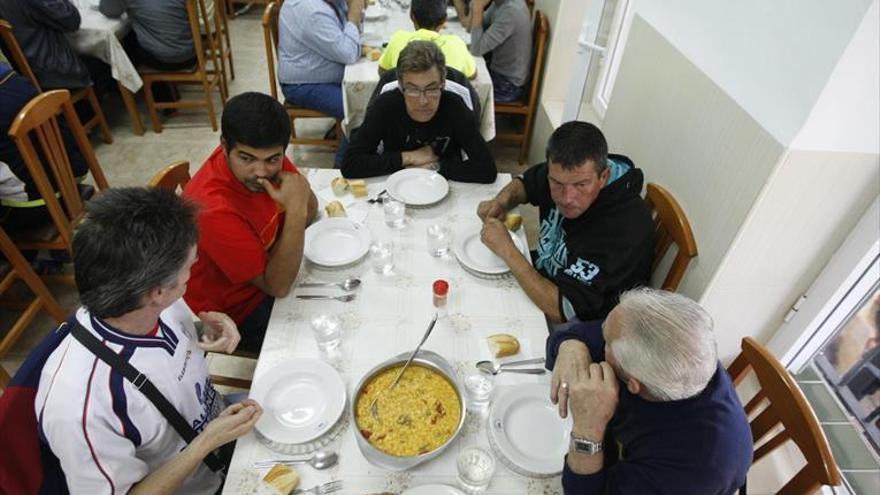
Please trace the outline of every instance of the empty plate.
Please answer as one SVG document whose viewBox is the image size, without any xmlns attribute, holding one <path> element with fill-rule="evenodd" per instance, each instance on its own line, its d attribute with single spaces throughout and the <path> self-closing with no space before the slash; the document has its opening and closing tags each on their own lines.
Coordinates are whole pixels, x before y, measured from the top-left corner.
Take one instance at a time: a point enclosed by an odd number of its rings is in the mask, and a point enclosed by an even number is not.
<svg viewBox="0 0 880 495">
<path fill-rule="evenodd" d="M 437 172 L 418 168 L 409 168 L 397 172 L 388 177 L 386 184 L 386 190 L 390 196 L 408 205 L 417 206 L 427 206 L 438 202 L 445 198 L 449 191 L 449 186 L 447 180 Z"/>
<path fill-rule="evenodd" d="M 510 269 L 504 261 L 493 253 L 480 239 L 481 225 L 470 224 L 455 233 L 454 252 L 455 256 L 466 269 L 486 275 L 500 275 L 508 273 Z M 525 251 L 522 240 L 516 235 L 511 232 L 511 237 L 516 247 L 521 252 Z"/>
<path fill-rule="evenodd" d="M 441 484 L 429 484 L 427 485 L 423 485 L 409 488 L 400 494 L 402 495 L 464 495 L 464 492 L 452 486 Z"/>
<path fill-rule="evenodd" d="M 304 256 L 310 261 L 318 265 L 330 267 L 344 266 L 359 260 L 368 252 L 371 241 L 370 231 L 363 225 L 346 218 L 337 217 L 324 219 L 313 224 L 306 229 L 304 243 Z"/>
<path fill-rule="evenodd" d="M 255 425 L 258 432 L 269 440 L 282 444 L 297 444 L 311 441 L 330 430 L 344 411 L 346 400 L 345 386 L 339 373 L 331 366 L 320 360 L 303 358 L 282 363 L 269 370 L 253 383 L 250 396 L 262 405 L 265 411 Z"/>
</svg>

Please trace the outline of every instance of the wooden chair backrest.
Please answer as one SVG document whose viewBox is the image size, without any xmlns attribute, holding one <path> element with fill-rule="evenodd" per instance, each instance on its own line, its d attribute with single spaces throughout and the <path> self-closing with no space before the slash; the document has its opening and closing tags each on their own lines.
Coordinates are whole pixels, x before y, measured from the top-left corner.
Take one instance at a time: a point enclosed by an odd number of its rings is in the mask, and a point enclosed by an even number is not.
<svg viewBox="0 0 880 495">
<path fill-rule="evenodd" d="M 0 366 L 0 392 L 3 392 L 7 386 L 10 381 L 10 376 L 2 366 Z"/>
<path fill-rule="evenodd" d="M 547 44 L 549 33 L 549 22 L 546 16 L 542 11 L 538 10 L 535 15 L 533 30 L 533 46 L 531 75 L 528 93 L 528 97 L 525 103 L 529 108 L 529 112 L 533 114 L 536 108 L 538 100 L 538 93 L 543 75 Z"/>
<path fill-rule="evenodd" d="M 276 51 L 279 36 L 278 19 L 280 8 L 282 2 L 271 2 L 267 4 L 262 17 L 262 22 L 267 63 L 270 91 L 273 98 L 277 99 L 277 84 L 275 67 Z"/>
<path fill-rule="evenodd" d="M 18 71 L 30 80 L 38 92 L 42 92 L 40 84 L 30 66 L 26 57 L 13 33 L 13 26 L 6 20 L 0 18 L 0 34 L 12 60 Z"/>
<path fill-rule="evenodd" d="M 213 19 L 208 15 L 208 11 L 204 0 L 185 0 L 185 5 L 189 22 L 197 61 L 198 71 L 204 74 L 206 73 L 206 53 L 202 41 L 202 25 L 207 27 L 216 26 L 214 22 L 217 16 Z M 205 37 L 209 45 L 208 48 L 213 59 L 216 55 L 215 36 L 209 35 Z M 218 66 L 215 59 L 215 67 L 219 67 Z"/>
<path fill-rule="evenodd" d="M 652 272 L 656 270 L 673 242 L 678 246 L 678 252 L 661 286 L 663 290 L 676 291 L 692 258 L 698 254 L 697 247 L 693 232 L 684 211 L 669 191 L 654 183 L 648 183 L 647 188 L 646 201 L 654 216 L 655 242 Z"/>
<path fill-rule="evenodd" d="M 62 113 L 99 190 L 107 189 L 108 183 L 96 159 L 91 145 L 70 101 L 70 93 L 66 90 L 54 90 L 40 94 L 29 102 L 17 115 L 10 128 L 9 133 L 30 173 L 52 219 L 68 247 L 72 245 L 72 222 L 83 213 L 83 205 L 58 123 L 58 114 Z M 32 136 L 36 138 L 46 162 L 45 168 L 33 144 Z M 54 181 L 50 181 L 46 170 L 51 171 Z M 63 209 L 56 192 L 64 204 Z"/>
<path fill-rule="evenodd" d="M 191 178 L 189 171 L 189 162 L 184 160 L 172 163 L 154 175 L 147 185 L 150 187 L 156 187 L 177 192 L 178 190 L 182 191 Z"/>
<path fill-rule="evenodd" d="M 770 352 L 752 338 L 746 336 L 742 342 L 742 351 L 727 369 L 735 384 L 739 385 L 750 372 L 755 373 L 760 389 L 754 397 L 748 401 L 744 408 L 748 417 L 752 417 L 750 423 L 755 449 L 753 463 L 759 460 L 789 440 L 795 443 L 806 460 L 806 465 L 776 493 L 782 495 L 802 495 L 813 494 L 823 485 L 838 486 L 841 482 L 841 477 L 826 437 L 813 410 L 792 376 Z M 780 425 L 784 428 L 767 440 L 761 442 Z M 761 404 L 767 404 L 758 414 L 754 415 Z"/>
</svg>

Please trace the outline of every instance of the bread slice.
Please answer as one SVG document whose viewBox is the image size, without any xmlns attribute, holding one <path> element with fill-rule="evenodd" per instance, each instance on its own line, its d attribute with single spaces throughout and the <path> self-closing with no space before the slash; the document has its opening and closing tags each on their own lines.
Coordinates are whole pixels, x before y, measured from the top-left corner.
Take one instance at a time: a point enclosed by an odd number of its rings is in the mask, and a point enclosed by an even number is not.
<svg viewBox="0 0 880 495">
<path fill-rule="evenodd" d="M 263 481 L 281 495 L 289 495 L 296 487 L 300 481 L 300 477 L 296 470 L 283 464 L 275 464 L 263 478 Z"/>
<path fill-rule="evenodd" d="M 495 357 L 498 358 L 513 355 L 519 352 L 520 346 L 518 339 L 512 335 L 506 334 L 496 334 L 488 337 L 490 347 L 493 351 Z"/>
<path fill-rule="evenodd" d="M 368 190 L 367 185 L 364 179 L 354 179 L 348 181 L 349 188 L 354 196 L 358 198 L 367 196 Z"/>
<path fill-rule="evenodd" d="M 328 217 L 347 217 L 346 212 L 344 207 L 342 203 L 338 201 L 333 201 L 325 206 L 325 211 Z"/>
<path fill-rule="evenodd" d="M 346 178 L 338 177 L 331 180 L 331 188 L 334 194 L 338 196 L 345 194 L 349 187 L 349 183 Z"/>
</svg>

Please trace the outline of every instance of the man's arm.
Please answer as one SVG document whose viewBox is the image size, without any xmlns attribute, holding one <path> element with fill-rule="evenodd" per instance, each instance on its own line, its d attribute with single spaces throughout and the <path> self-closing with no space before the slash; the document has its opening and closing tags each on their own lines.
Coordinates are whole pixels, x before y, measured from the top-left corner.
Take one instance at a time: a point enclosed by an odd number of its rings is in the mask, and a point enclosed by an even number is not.
<svg viewBox="0 0 880 495">
<path fill-rule="evenodd" d="M 475 0 L 471 23 L 471 43 L 470 50 L 473 55 L 484 55 L 493 50 L 507 39 L 513 34 L 515 27 L 513 19 L 508 16 L 502 15 L 496 15 L 487 29 L 483 29 L 483 17 L 486 0 Z"/>
<path fill-rule="evenodd" d="M 99 11 L 104 15 L 111 18 L 118 18 L 124 13 L 125 9 L 125 5 L 123 0 L 100 0 L 99 7 Z"/>
<path fill-rule="evenodd" d="M 480 219 L 484 221 L 488 218 L 496 218 L 503 221 L 507 212 L 514 207 L 527 202 L 528 198 L 526 190 L 523 181 L 518 178 L 514 178 L 492 199 L 479 203 L 477 213 Z"/>
<path fill-rule="evenodd" d="M 454 118 L 459 123 L 453 126 L 454 137 L 468 158 L 464 161 L 458 152 L 445 154 L 441 159 L 441 173 L 448 179 L 464 182 L 481 183 L 493 183 L 497 176 L 497 168 L 493 157 L 485 141 L 480 134 L 476 121 L 471 118 L 472 114 L 463 103 L 456 102 L 452 105 Z"/>
<path fill-rule="evenodd" d="M 454 7 L 460 22 L 466 30 L 470 31 L 471 25 L 471 15 L 467 7 L 465 0 L 453 0 Z"/>
<path fill-rule="evenodd" d="M 342 161 L 341 172 L 345 178 L 363 178 L 390 174 L 400 170 L 406 165 L 403 154 L 399 149 L 400 143 L 389 141 L 389 133 L 393 127 L 389 123 L 397 124 L 400 120 L 388 110 L 385 95 L 380 95 L 372 107 L 368 110 L 363 123 L 352 135 L 350 142 Z M 382 153 L 376 152 L 380 142 L 384 143 Z"/>
<path fill-rule="evenodd" d="M 361 8 L 349 7 L 348 20 L 341 30 L 336 13 L 323 10 L 316 11 L 309 14 L 305 26 L 309 28 L 303 32 L 304 40 L 308 44 L 309 48 L 327 59 L 343 64 L 352 64 L 360 58 L 361 54 L 359 24 L 363 9 L 363 0 L 355 0 L 351 3 L 360 2 Z M 291 11 L 291 15 L 302 15 Z M 302 26 L 297 21 L 294 26 Z M 357 22 L 352 21 L 357 18 Z"/>
<path fill-rule="evenodd" d="M 37 22 L 48 26 L 63 32 L 72 32 L 79 29 L 81 21 L 81 17 L 78 9 L 68 0 L 31 0 L 27 2 L 23 2 L 29 9 Z"/>
</svg>

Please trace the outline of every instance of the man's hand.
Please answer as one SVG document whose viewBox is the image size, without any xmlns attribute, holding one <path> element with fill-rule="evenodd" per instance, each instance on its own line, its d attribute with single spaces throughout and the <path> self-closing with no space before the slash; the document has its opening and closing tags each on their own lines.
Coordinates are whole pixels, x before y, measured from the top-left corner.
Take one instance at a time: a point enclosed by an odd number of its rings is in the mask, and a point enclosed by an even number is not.
<svg viewBox="0 0 880 495">
<path fill-rule="evenodd" d="M 481 241 L 495 254 L 504 260 L 507 261 L 512 254 L 518 251 L 505 225 L 496 218 L 488 218 L 484 223 L 481 232 Z"/>
<path fill-rule="evenodd" d="M 196 438 L 203 446 L 205 455 L 215 450 L 226 443 L 237 439 L 251 431 L 263 411 L 260 405 L 252 399 L 247 399 L 239 403 L 228 406 L 219 416 L 207 424 L 205 428 Z"/>
<path fill-rule="evenodd" d="M 362 18 L 364 9 L 365 9 L 365 0 L 347 0 L 348 6 L 348 21 L 356 25 L 360 25 Z"/>
<path fill-rule="evenodd" d="M 604 438 L 605 430 L 617 407 L 619 388 L 615 374 L 610 364 L 606 362 L 590 364 L 585 370 L 577 370 L 577 375 L 573 381 L 569 383 L 570 394 L 569 405 L 573 420 L 572 435 L 596 441 L 600 441 Z"/>
<path fill-rule="evenodd" d="M 413 151 L 401 152 L 402 163 L 404 167 L 420 167 L 439 162 L 439 159 L 430 146 L 426 145 Z"/>
<path fill-rule="evenodd" d="M 473 0 L 472 7 L 472 12 L 483 12 L 491 2 L 493 0 Z"/>
<path fill-rule="evenodd" d="M 501 202 L 497 199 L 491 199 L 491 200 L 479 202 L 477 213 L 478 217 L 485 222 L 488 218 L 494 218 L 503 222 L 507 211 Z"/>
<path fill-rule="evenodd" d="M 550 399 L 553 404 L 558 404 L 560 417 L 566 418 L 569 411 L 570 385 L 576 381 L 578 372 L 582 372 L 588 369 L 591 359 L 587 346 L 581 341 L 570 339 L 562 342 L 559 346 L 551 380 Z M 561 387 L 564 382 L 567 386 Z"/>
<path fill-rule="evenodd" d="M 307 180 L 302 173 L 294 173 L 283 171 L 278 174 L 280 175 L 277 187 L 265 178 L 257 179 L 271 198 L 282 206 L 287 214 L 300 213 L 305 216 L 308 210 L 308 204 L 311 189 Z"/>
<path fill-rule="evenodd" d="M 203 350 L 210 352 L 223 352 L 229 354 L 233 352 L 237 346 L 240 340 L 240 335 L 234 322 L 230 317 L 223 313 L 215 312 L 200 312 L 198 315 L 203 324 L 204 333 L 198 344 Z"/>
</svg>

